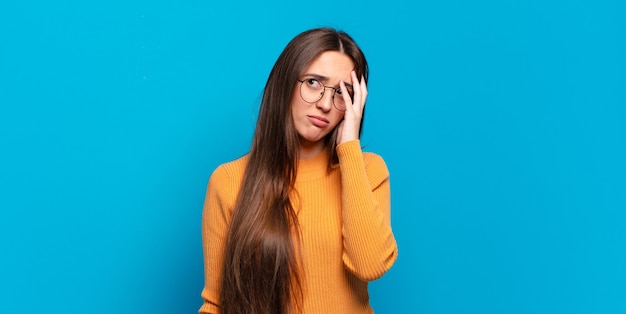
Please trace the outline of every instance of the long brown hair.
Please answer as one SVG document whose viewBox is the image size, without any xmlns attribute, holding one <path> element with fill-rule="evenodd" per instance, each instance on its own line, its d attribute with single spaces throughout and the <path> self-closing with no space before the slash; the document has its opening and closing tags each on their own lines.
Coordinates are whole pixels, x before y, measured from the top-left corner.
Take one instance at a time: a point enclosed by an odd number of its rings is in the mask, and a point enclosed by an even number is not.
<svg viewBox="0 0 626 314">
<path fill-rule="evenodd" d="M 302 276 L 299 269 L 298 258 L 299 228 L 297 215 L 290 197 L 295 182 L 299 152 L 299 137 L 294 127 L 290 108 L 291 98 L 297 81 L 314 59 L 325 51 L 337 51 L 345 54 L 352 59 L 358 77 L 368 78 L 368 67 L 365 57 L 352 38 L 343 32 L 328 28 L 319 28 L 303 32 L 290 41 L 277 60 L 266 82 L 248 162 L 231 219 L 225 249 L 220 295 L 220 311 L 225 314 L 276 313 L 298 313 L 302 304 Z M 328 149 L 331 159 L 336 161 L 335 145 L 337 134 L 336 127 L 325 139 L 326 146 L 332 145 L 332 149 Z"/>
</svg>

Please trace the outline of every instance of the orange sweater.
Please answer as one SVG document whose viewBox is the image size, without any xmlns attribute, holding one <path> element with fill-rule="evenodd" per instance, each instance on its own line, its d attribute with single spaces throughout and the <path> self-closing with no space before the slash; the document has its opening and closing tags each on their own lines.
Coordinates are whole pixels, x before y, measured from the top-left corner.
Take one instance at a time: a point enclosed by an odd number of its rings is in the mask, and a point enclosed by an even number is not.
<svg viewBox="0 0 626 314">
<path fill-rule="evenodd" d="M 390 226 L 390 197 L 389 174 L 383 159 L 378 155 L 362 152 L 358 139 L 338 145 L 339 166 L 327 173 L 328 158 L 325 152 L 313 158 L 299 161 L 295 186 L 299 197 L 294 203 L 302 233 L 301 244 L 303 262 L 303 313 L 372 313 L 367 288 L 367 282 L 381 277 L 393 264 L 397 257 L 397 246 Z M 202 292 L 204 302 L 199 313 L 219 313 L 219 288 L 225 240 L 230 218 L 248 158 L 244 157 L 222 165 L 216 169 L 210 178 L 204 208 L 202 224 L 205 273 L 205 286 Z"/>
</svg>

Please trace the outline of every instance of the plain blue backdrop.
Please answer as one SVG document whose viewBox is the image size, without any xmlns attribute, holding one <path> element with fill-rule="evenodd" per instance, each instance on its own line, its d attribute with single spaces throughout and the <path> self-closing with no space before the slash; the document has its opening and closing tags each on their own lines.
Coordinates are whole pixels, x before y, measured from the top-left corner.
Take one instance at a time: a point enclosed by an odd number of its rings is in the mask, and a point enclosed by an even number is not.
<svg viewBox="0 0 626 314">
<path fill-rule="evenodd" d="M 386 276 L 371 284 L 371 302 L 377 313 L 626 313 L 626 4 L 622 1 L 345 1 L 339 2 L 317 1 L 217 2 L 207 1 L 4 1 L 0 6 L 0 313 L 195 313 L 199 307 L 203 279 L 200 219 L 207 179 L 216 166 L 248 152 L 262 88 L 274 62 L 291 37 L 308 28 L 329 25 L 349 32 L 364 49 L 371 66 L 370 91 L 362 145 L 384 157 L 391 172 L 393 226 L 399 246 L 399 260 Z"/>
</svg>

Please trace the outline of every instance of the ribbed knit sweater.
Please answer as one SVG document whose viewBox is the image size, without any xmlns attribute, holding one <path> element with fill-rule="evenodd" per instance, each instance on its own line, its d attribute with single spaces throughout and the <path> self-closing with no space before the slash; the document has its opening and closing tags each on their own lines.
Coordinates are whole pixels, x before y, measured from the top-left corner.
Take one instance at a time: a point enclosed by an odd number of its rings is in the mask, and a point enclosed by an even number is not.
<svg viewBox="0 0 626 314">
<path fill-rule="evenodd" d="M 328 158 L 325 151 L 313 158 L 299 161 L 295 186 L 295 206 L 301 231 L 301 241 L 303 276 L 303 313 L 373 313 L 369 300 L 367 282 L 381 277 L 393 264 L 397 257 L 397 246 L 390 226 L 390 195 L 389 174 L 383 159 L 374 153 L 362 153 L 358 139 L 337 146 L 339 165 L 328 172 Z M 219 166 L 213 173 L 209 181 L 202 219 L 205 279 L 205 286 L 202 292 L 203 303 L 199 313 L 219 313 L 219 290 L 225 242 L 229 222 L 248 159 L 247 155 L 234 161 Z"/>
</svg>

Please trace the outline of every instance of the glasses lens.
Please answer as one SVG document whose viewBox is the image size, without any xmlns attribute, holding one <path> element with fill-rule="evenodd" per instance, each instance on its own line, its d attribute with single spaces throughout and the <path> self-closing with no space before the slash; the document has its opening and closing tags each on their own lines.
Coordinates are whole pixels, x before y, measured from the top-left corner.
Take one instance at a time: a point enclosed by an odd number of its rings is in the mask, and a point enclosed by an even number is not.
<svg viewBox="0 0 626 314">
<path fill-rule="evenodd" d="M 319 101 L 322 97 L 325 89 L 322 83 L 315 79 L 310 78 L 302 81 L 300 89 L 300 94 L 304 101 L 312 103 Z"/>
<path fill-rule="evenodd" d="M 338 89 L 335 89 L 335 93 L 333 99 L 333 103 L 336 109 L 340 111 L 345 111 L 346 109 L 346 104 L 343 96 L 344 96 L 342 91 L 339 87 Z M 346 87 L 349 96 L 351 100 L 353 97 L 353 93 L 351 88 L 347 86 Z"/>
</svg>

